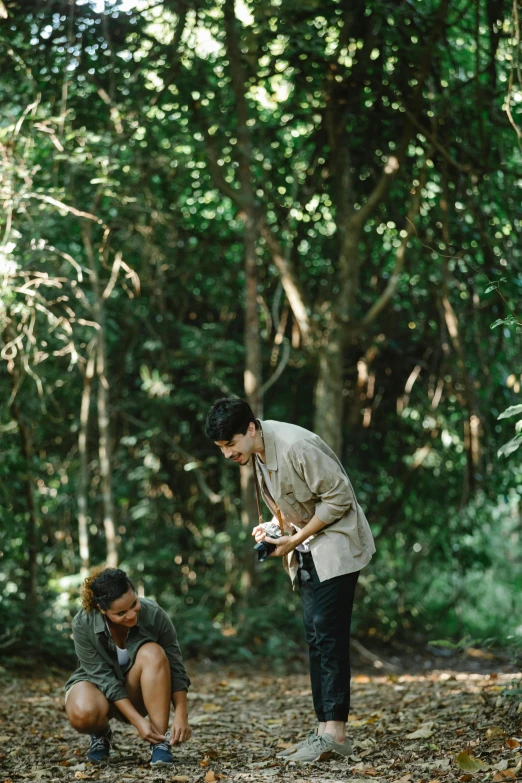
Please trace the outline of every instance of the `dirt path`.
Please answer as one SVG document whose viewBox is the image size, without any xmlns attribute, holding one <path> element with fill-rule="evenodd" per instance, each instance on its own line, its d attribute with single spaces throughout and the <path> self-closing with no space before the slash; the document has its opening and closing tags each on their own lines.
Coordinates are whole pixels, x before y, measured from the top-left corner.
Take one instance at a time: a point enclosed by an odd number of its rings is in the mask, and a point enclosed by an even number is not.
<svg viewBox="0 0 522 783">
<path fill-rule="evenodd" d="M 146 780 L 162 780 L 192 783 L 281 781 L 285 783 L 335 783 L 347 780 L 398 783 L 452 783 L 456 781 L 510 781 L 522 778 L 522 727 L 521 680 L 517 674 L 473 674 L 441 669 L 425 675 L 383 676 L 357 676 L 353 681 L 350 733 L 355 748 L 351 760 L 325 759 L 302 768 L 275 760 L 275 751 L 304 736 L 313 725 L 309 680 L 304 674 L 277 678 L 255 673 L 238 676 L 226 671 L 200 674 L 192 668 L 193 686 L 190 693 L 191 722 L 194 730 L 193 740 L 175 750 L 175 769 L 159 772 L 148 767 L 148 749 L 132 729 L 115 724 L 116 748 L 109 765 L 98 769 L 84 762 L 88 740 L 71 730 L 64 716 L 62 675 L 48 675 L 42 678 L 15 677 L 4 672 L 0 680 L 0 781 L 58 782 L 84 780 L 124 783 Z"/>
</svg>

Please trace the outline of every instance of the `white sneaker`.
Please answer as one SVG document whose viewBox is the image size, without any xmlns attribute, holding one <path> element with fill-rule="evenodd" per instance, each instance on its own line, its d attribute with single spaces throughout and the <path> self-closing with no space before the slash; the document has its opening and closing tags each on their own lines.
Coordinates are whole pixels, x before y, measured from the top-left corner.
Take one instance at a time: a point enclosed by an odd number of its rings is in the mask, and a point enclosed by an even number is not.
<svg viewBox="0 0 522 783">
<path fill-rule="evenodd" d="M 289 748 L 286 749 L 276 755 L 276 758 L 285 758 L 292 755 L 298 750 L 306 746 L 317 734 L 317 727 L 303 740 Z"/>
<path fill-rule="evenodd" d="M 324 755 L 328 753 L 335 753 L 344 757 L 349 757 L 353 752 L 352 746 L 350 740 L 346 739 L 344 743 L 337 743 L 330 734 L 324 733 L 321 735 L 317 735 L 309 740 L 310 741 L 291 755 L 286 757 L 286 762 L 311 763 L 320 759 Z"/>
</svg>

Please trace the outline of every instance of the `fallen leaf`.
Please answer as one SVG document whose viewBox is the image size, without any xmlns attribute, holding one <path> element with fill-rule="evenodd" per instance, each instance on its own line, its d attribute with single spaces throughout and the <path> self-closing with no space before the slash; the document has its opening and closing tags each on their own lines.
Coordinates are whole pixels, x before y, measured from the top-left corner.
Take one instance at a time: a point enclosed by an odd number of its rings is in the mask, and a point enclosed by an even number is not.
<svg viewBox="0 0 522 783">
<path fill-rule="evenodd" d="M 190 780 L 189 776 L 185 775 L 174 775 L 170 780 L 176 783 L 185 783 Z"/>
<path fill-rule="evenodd" d="M 486 739 L 496 739 L 503 738 L 506 733 L 502 728 L 497 726 L 494 726 L 487 729 L 486 734 Z"/>
<path fill-rule="evenodd" d="M 0 743 L 3 743 L 11 741 L 13 739 L 11 736 L 7 735 L 0 735 Z"/>
<path fill-rule="evenodd" d="M 222 710 L 222 707 L 214 703 L 207 703 L 203 704 L 203 710 L 206 712 L 218 712 Z"/>
<path fill-rule="evenodd" d="M 470 774 L 463 774 L 465 775 L 461 775 L 458 779 L 460 782 L 461 783 L 468 783 L 468 782 L 473 780 L 473 776 Z"/>
<path fill-rule="evenodd" d="M 209 770 L 205 776 L 205 783 L 215 783 L 216 779 L 216 777 L 213 771 Z"/>
<path fill-rule="evenodd" d="M 414 732 L 405 736 L 408 739 L 426 739 L 432 736 L 433 732 L 429 726 L 425 726 L 427 727 L 422 727 Z"/>
<path fill-rule="evenodd" d="M 399 779 L 393 782 L 396 783 L 409 783 L 410 780 L 412 776 L 412 773 L 407 773 L 407 774 L 403 776 Z"/>
<path fill-rule="evenodd" d="M 203 760 L 199 762 L 199 766 L 206 767 L 208 767 L 210 763 L 209 759 L 208 758 L 204 758 Z"/>
<path fill-rule="evenodd" d="M 77 779 L 81 780 L 82 779 L 89 779 L 90 775 L 85 773 L 81 771 L 76 771 L 74 774 L 74 778 Z"/>
<path fill-rule="evenodd" d="M 505 769 L 507 770 L 496 772 L 492 780 L 496 783 L 503 781 L 507 781 L 516 780 L 516 774 L 514 769 Z"/>
<path fill-rule="evenodd" d="M 513 738 L 510 738 L 506 740 L 506 742 L 507 746 L 511 749 L 518 748 L 521 744 L 518 740 Z"/>
<path fill-rule="evenodd" d="M 463 772 L 473 773 L 481 770 L 484 771 L 489 767 L 485 763 L 465 751 L 463 751 L 457 755 L 456 760 L 459 767 Z"/>
<path fill-rule="evenodd" d="M 198 725 L 206 723 L 210 723 L 214 721 L 214 719 L 211 715 L 207 714 L 200 715 L 192 716 L 191 715 L 190 722 L 191 725 Z"/>
</svg>

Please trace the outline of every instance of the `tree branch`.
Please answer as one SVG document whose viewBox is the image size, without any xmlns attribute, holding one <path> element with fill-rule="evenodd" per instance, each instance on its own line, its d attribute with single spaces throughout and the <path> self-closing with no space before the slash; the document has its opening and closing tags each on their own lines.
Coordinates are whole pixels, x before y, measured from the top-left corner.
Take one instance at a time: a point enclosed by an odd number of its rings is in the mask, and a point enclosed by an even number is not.
<svg viewBox="0 0 522 783">
<path fill-rule="evenodd" d="M 397 250 L 394 268 L 386 287 L 380 296 L 363 318 L 359 324 L 363 327 L 368 327 L 388 304 L 395 294 L 400 277 L 404 267 L 406 252 L 409 240 L 415 231 L 414 220 L 419 214 L 421 203 L 422 191 L 426 181 L 427 167 L 428 160 L 431 159 L 432 152 L 431 149 L 426 158 L 424 165 L 407 217 L 406 235 L 402 239 L 400 245 Z"/>
</svg>

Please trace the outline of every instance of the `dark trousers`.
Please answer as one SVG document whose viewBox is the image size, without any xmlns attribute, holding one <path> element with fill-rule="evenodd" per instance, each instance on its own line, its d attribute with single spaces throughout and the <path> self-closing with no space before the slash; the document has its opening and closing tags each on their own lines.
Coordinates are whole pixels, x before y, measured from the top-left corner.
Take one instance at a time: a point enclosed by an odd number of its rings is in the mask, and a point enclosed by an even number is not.
<svg viewBox="0 0 522 783">
<path fill-rule="evenodd" d="M 298 552 L 300 562 L 298 577 L 303 604 L 303 615 L 307 641 L 309 648 L 309 661 L 313 701 L 318 720 L 324 722 L 331 720 L 347 722 L 350 704 L 350 627 L 355 589 L 360 572 L 351 573 L 320 582 L 310 553 Z"/>
</svg>

